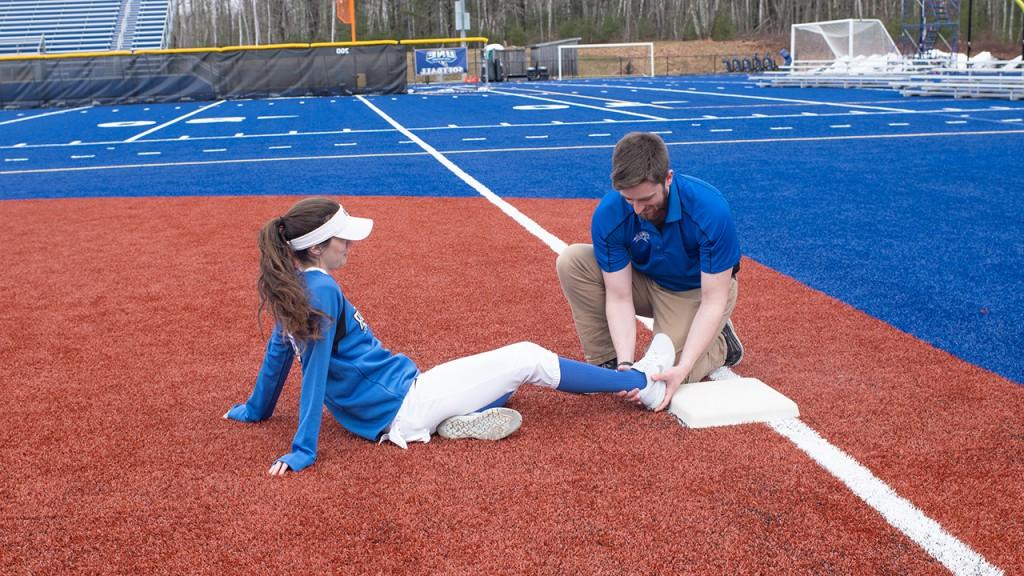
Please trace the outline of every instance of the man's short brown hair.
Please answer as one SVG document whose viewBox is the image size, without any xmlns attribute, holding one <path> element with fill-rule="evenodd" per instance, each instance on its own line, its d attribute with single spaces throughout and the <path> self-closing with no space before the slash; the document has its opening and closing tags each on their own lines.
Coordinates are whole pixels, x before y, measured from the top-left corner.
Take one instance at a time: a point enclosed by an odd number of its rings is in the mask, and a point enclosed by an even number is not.
<svg viewBox="0 0 1024 576">
<path fill-rule="evenodd" d="M 655 134 L 639 132 L 631 132 L 622 138 L 617 144 L 613 153 L 611 179 L 613 187 L 619 191 L 646 182 L 662 183 L 667 179 L 669 170 L 669 161 L 667 148 L 661 138 Z"/>
</svg>

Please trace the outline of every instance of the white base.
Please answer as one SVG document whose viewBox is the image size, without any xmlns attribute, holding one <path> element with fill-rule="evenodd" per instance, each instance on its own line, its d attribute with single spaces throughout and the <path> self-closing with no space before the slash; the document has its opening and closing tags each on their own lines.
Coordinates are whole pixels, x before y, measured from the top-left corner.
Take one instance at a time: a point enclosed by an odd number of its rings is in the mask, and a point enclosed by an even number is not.
<svg viewBox="0 0 1024 576">
<path fill-rule="evenodd" d="M 684 384 L 676 391 L 668 410 L 678 418 L 683 425 L 692 428 L 723 426 L 799 417 L 799 410 L 795 402 L 754 377 L 709 381 Z"/>
</svg>

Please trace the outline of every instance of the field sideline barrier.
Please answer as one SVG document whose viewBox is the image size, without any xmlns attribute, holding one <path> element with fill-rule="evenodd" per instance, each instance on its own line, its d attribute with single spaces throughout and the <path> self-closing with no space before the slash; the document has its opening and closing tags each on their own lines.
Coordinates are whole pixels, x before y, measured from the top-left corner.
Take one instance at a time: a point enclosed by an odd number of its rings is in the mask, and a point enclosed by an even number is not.
<svg viewBox="0 0 1024 576">
<path fill-rule="evenodd" d="M 87 105 L 286 96 L 324 96 L 378 93 L 400 93 L 406 90 L 406 48 L 394 39 L 356 42 L 296 43 L 256 46 L 239 46 L 90 53 L 17 55 L 0 57 L 0 108 Z"/>
</svg>

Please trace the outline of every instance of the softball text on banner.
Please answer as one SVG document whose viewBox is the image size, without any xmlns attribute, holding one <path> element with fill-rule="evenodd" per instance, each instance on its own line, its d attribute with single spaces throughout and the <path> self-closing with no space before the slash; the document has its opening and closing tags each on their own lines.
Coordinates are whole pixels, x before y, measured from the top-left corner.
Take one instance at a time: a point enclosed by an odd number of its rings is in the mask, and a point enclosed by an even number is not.
<svg viewBox="0 0 1024 576">
<path fill-rule="evenodd" d="M 467 73 L 467 48 L 458 48 L 418 49 L 415 52 L 416 71 L 417 75 L 437 75 L 458 74 Z"/>
</svg>

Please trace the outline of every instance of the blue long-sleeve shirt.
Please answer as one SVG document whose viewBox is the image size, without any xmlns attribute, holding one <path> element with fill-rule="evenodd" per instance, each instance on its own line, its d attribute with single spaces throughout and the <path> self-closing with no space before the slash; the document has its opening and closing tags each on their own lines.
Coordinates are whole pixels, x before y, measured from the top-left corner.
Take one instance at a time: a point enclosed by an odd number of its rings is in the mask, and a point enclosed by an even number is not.
<svg viewBox="0 0 1024 576">
<path fill-rule="evenodd" d="M 290 452 L 279 459 L 296 472 L 315 462 L 324 405 L 345 429 L 368 440 L 376 440 L 395 417 L 418 371 L 411 359 L 401 354 L 395 354 L 384 348 L 354 306 L 346 300 L 340 287 L 329 274 L 313 269 L 303 273 L 312 307 L 326 314 L 332 320 L 323 322 L 321 339 L 304 343 L 301 353 L 302 383 L 299 405 L 299 421 Z M 283 338 L 280 326 L 275 326 L 267 347 L 265 356 L 251 396 L 246 403 L 234 406 L 228 413 L 229 418 L 245 422 L 262 421 L 272 415 L 294 358 L 294 348 Z"/>
</svg>

